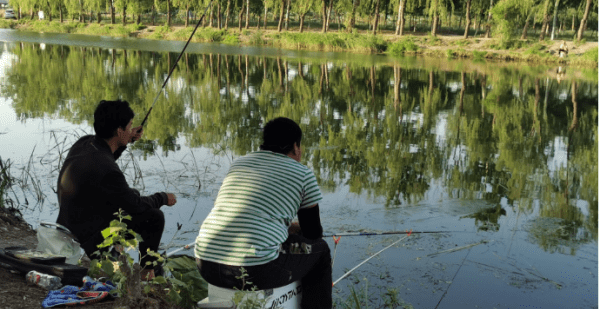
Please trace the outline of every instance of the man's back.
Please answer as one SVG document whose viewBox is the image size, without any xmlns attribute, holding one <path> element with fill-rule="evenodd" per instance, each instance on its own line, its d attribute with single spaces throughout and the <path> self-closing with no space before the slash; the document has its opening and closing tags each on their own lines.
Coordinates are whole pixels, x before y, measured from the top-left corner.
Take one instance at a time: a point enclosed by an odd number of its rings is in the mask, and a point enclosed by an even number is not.
<svg viewBox="0 0 600 309">
<path fill-rule="evenodd" d="M 89 135 L 81 138 L 73 145 L 68 154 L 59 175 L 57 187 L 57 193 L 60 209 L 57 223 L 66 226 L 78 237 L 80 241 L 84 241 L 109 220 L 113 213 L 117 210 L 107 208 L 106 198 L 101 191 L 101 183 L 107 173 L 119 171 L 108 145 L 104 144 L 93 136 Z"/>
<path fill-rule="evenodd" d="M 279 247 L 288 237 L 287 228 L 300 209 L 316 204 L 322 197 L 315 177 L 311 170 L 286 155 L 265 151 L 258 151 L 237 159 L 232 165 L 221 187 L 213 209 L 203 224 L 196 242 L 196 256 L 206 260 L 231 265 L 246 266 L 264 264 L 277 258 Z"/>
</svg>

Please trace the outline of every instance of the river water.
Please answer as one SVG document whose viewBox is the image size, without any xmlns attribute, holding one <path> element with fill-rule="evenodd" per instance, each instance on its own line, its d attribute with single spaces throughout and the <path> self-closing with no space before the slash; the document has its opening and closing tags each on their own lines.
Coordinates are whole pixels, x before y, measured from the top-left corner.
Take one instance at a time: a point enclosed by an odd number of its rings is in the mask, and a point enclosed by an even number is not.
<svg viewBox="0 0 600 309">
<path fill-rule="evenodd" d="M 369 307 L 382 307 L 390 293 L 416 308 L 598 308 L 598 69 L 562 68 L 453 60 L 296 51 L 212 44 L 191 44 L 148 119 L 143 140 L 131 146 L 119 162 L 130 184 L 146 194 L 163 191 L 176 193 L 179 202 L 173 207 L 163 207 L 167 220 L 162 247 L 168 251 L 192 242 L 211 207 L 231 160 L 258 149 L 263 124 L 276 116 L 287 116 L 299 122 L 303 130 L 303 162 L 314 170 L 324 194 L 321 217 L 326 234 L 347 231 L 445 231 L 438 234 L 414 234 L 377 256 L 334 287 L 334 298 L 342 308 L 351 288 L 369 297 Z M 54 191 L 59 168 L 71 144 L 84 134 L 92 134 L 93 111 L 99 100 L 120 98 L 129 101 L 136 114 L 134 124 L 140 124 L 184 43 L 54 34 L 42 34 L 0 30 L 0 77 L 0 156 L 18 180 L 8 193 L 9 204 L 18 205 L 27 221 L 36 228 L 40 221 L 55 221 L 59 211 Z M 359 237 L 342 237 L 335 250 L 334 279 L 403 235 Z"/>
</svg>

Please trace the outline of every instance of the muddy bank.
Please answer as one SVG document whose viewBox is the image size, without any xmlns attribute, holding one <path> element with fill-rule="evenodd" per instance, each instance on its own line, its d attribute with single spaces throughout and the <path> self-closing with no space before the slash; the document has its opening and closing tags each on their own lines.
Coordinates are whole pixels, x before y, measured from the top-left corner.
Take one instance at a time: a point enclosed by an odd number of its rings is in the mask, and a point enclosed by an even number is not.
<svg viewBox="0 0 600 309">
<path fill-rule="evenodd" d="M 32 285 L 27 284 L 23 275 L 11 271 L 4 267 L 0 267 L 0 308 L 21 309 L 40 308 L 43 301 L 48 293 L 45 289 Z M 22 219 L 17 211 L 13 211 L 0 207 L 0 247 L 19 246 L 24 246 L 28 248 L 35 249 L 37 245 L 36 231 L 32 229 L 30 225 Z M 114 308 L 116 302 L 112 301 L 105 301 L 95 304 L 86 304 L 84 308 Z"/>
</svg>

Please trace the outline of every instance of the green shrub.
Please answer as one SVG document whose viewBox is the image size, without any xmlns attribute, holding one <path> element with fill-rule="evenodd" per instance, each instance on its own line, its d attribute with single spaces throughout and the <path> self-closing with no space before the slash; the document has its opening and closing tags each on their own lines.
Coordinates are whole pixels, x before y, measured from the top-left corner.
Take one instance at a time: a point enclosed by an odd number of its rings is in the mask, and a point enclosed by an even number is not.
<svg viewBox="0 0 600 309">
<path fill-rule="evenodd" d="M 14 21 L 6 19 L 0 19 L 0 28 L 9 29 L 7 28 L 13 29 L 16 23 Z"/>
<path fill-rule="evenodd" d="M 403 39 L 393 43 L 388 46 L 388 52 L 393 55 L 397 55 L 395 56 L 401 55 L 408 51 L 409 52 L 413 52 L 419 50 L 419 45 L 418 47 L 413 41 L 412 37 L 407 37 Z"/>
<path fill-rule="evenodd" d="M 447 58 L 453 58 L 455 53 L 454 52 L 452 49 L 448 49 L 447 48 L 446 53 Z"/>
<path fill-rule="evenodd" d="M 261 46 L 259 45 L 264 45 L 265 42 L 263 38 L 263 32 L 259 30 L 259 31 L 256 32 L 252 34 L 252 35 L 249 39 L 250 44 Z"/>
<path fill-rule="evenodd" d="M 207 42 L 221 42 L 225 39 L 224 38 L 227 33 L 227 31 L 223 29 L 222 30 L 218 30 L 207 28 L 205 28 L 200 31 L 196 32 L 195 36 L 199 38 L 199 40 Z"/>
<path fill-rule="evenodd" d="M 473 51 L 473 58 L 476 60 L 480 60 L 484 59 L 487 53 L 486 51 Z"/>
<path fill-rule="evenodd" d="M 133 23 L 126 26 L 126 28 L 130 31 L 128 32 L 133 32 L 141 30 L 146 28 L 146 26 L 141 24 Z"/>
<path fill-rule="evenodd" d="M 245 29 L 243 30 L 242 31 L 242 35 L 248 36 L 250 33 L 250 31 L 246 29 Z"/>
<path fill-rule="evenodd" d="M 225 35 L 223 42 L 224 43 L 229 44 L 236 45 L 240 43 L 239 35 L 234 33 Z"/>
<path fill-rule="evenodd" d="M 347 50 L 359 52 L 374 52 L 385 51 L 387 48 L 387 44 L 381 37 L 370 35 L 358 35 L 346 33 L 292 33 L 284 32 L 286 33 L 276 34 L 271 36 L 275 45 L 283 47 L 300 49 L 302 48 L 316 50 Z"/>
</svg>

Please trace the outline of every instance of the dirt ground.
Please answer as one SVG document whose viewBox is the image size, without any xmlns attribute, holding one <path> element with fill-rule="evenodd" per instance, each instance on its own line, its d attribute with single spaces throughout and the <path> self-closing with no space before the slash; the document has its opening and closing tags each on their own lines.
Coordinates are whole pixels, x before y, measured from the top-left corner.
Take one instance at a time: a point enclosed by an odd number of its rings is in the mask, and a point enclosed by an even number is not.
<svg viewBox="0 0 600 309">
<path fill-rule="evenodd" d="M 41 287 L 33 285 L 28 285 L 25 280 L 24 275 L 14 273 L 0 265 L 0 309 L 21 309 L 40 308 L 43 300 L 49 292 Z M 5 209 L 0 207 L 0 248 L 15 246 L 23 246 L 31 249 L 35 249 L 37 245 L 37 239 L 35 230 L 16 214 L 10 212 Z M 115 302 L 110 300 L 95 304 L 86 304 L 83 308 L 114 308 Z"/>
</svg>

